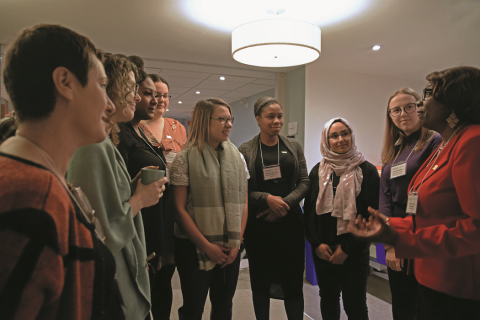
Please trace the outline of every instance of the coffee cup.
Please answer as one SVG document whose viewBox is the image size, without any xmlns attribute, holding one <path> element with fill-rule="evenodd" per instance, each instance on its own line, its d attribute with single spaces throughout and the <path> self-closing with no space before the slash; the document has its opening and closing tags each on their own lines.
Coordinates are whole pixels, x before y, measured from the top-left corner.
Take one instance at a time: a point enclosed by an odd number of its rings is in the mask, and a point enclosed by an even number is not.
<svg viewBox="0 0 480 320">
<path fill-rule="evenodd" d="M 142 168 L 141 171 L 141 182 L 145 185 L 152 183 L 161 179 L 165 176 L 165 171 L 163 170 L 154 169 L 146 168 Z"/>
</svg>

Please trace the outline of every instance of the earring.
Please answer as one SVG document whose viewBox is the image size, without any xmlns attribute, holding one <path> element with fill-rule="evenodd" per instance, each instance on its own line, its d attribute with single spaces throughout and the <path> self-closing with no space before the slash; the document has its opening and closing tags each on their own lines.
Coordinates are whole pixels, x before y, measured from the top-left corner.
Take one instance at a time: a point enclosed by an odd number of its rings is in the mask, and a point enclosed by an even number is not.
<svg viewBox="0 0 480 320">
<path fill-rule="evenodd" d="M 459 120 L 455 114 L 453 110 L 452 112 L 449 117 L 448 117 L 446 121 L 447 121 L 447 122 L 451 128 L 454 128 L 459 121 Z"/>
</svg>

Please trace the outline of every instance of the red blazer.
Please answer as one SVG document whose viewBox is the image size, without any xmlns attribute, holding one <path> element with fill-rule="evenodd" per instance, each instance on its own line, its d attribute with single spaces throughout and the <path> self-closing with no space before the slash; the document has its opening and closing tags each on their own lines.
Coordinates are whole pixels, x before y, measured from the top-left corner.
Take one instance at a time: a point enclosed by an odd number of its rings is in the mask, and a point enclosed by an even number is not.
<svg viewBox="0 0 480 320">
<path fill-rule="evenodd" d="M 428 174 L 429 162 L 433 155 L 426 161 L 416 174 L 409 186 L 409 191 L 413 185 L 415 191 L 425 178 L 419 190 L 419 197 L 416 218 L 416 231 L 414 234 L 412 218 L 390 218 L 391 224 L 399 234 L 395 244 L 396 255 L 400 258 L 415 258 L 414 267 L 416 277 L 419 283 L 434 290 L 448 294 L 455 297 L 480 300 L 480 125 L 470 125 L 451 140 L 440 154 L 433 167 Z"/>
</svg>

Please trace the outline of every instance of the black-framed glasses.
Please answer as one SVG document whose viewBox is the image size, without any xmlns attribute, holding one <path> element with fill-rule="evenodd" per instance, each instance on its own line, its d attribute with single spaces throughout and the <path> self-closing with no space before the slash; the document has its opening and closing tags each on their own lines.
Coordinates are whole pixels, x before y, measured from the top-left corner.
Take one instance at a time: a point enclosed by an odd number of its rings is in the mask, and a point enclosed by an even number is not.
<svg viewBox="0 0 480 320">
<path fill-rule="evenodd" d="M 402 108 L 405 113 L 413 113 L 416 109 L 417 106 L 416 103 L 412 103 L 405 105 L 403 108 L 399 107 L 391 108 L 388 112 L 392 117 L 396 117 L 401 115 L 402 111 Z"/>
<path fill-rule="evenodd" d="M 335 133 L 334 133 L 328 137 L 331 140 L 335 142 L 336 141 L 338 141 L 339 137 L 342 137 L 343 140 L 349 139 L 351 135 L 351 133 L 349 132 L 343 132 L 339 134 Z"/>
<path fill-rule="evenodd" d="M 433 89 L 431 88 L 424 88 L 423 91 L 422 100 L 424 101 L 432 96 L 433 92 Z"/>
<path fill-rule="evenodd" d="M 221 125 L 225 125 L 227 122 L 227 121 L 231 123 L 233 126 L 234 118 L 232 117 L 227 117 L 229 118 L 223 117 L 210 117 L 210 119 L 215 119 L 220 121 Z"/>
<path fill-rule="evenodd" d="M 170 95 L 166 95 L 168 94 L 160 95 L 160 94 L 155 97 L 158 99 L 163 98 L 165 100 L 170 100 L 172 96 Z"/>
</svg>

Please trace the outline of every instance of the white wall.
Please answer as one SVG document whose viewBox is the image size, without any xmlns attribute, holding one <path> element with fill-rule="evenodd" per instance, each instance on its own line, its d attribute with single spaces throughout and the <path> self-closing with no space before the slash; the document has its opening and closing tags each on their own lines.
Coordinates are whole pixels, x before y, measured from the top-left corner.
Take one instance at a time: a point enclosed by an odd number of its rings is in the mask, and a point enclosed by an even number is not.
<svg viewBox="0 0 480 320">
<path fill-rule="evenodd" d="M 241 144 L 250 140 L 255 136 L 259 134 L 260 130 L 254 116 L 254 111 L 253 111 L 255 102 L 261 97 L 265 96 L 269 96 L 274 97 L 275 91 L 276 90 L 272 89 L 252 96 L 246 99 L 248 102 L 247 108 L 241 101 L 237 101 L 230 104 L 232 111 L 233 116 L 235 119 L 233 127 L 230 134 L 230 139 L 232 143 L 239 147 Z"/>
<path fill-rule="evenodd" d="M 305 128 L 305 66 L 303 66 L 290 72 L 286 73 L 286 102 L 284 108 L 285 132 L 288 136 L 288 122 L 297 122 L 297 133 L 295 137 L 304 148 Z"/>
<path fill-rule="evenodd" d="M 393 92 L 402 87 L 408 86 L 421 93 L 427 81 L 408 81 L 328 69 L 321 66 L 320 59 L 316 62 L 306 65 L 305 137 L 305 154 L 309 170 L 321 160 L 320 147 L 321 132 L 325 123 L 332 118 L 339 116 L 348 120 L 354 128 L 356 136 L 356 143 L 359 151 L 363 153 L 366 159 L 375 165 L 381 165 L 380 155 L 385 123 L 385 115 L 388 99 Z"/>
</svg>

